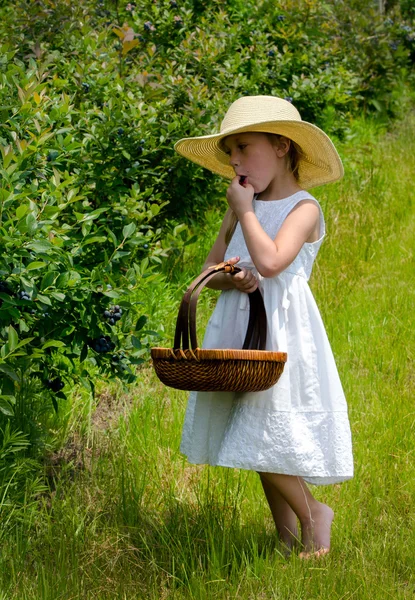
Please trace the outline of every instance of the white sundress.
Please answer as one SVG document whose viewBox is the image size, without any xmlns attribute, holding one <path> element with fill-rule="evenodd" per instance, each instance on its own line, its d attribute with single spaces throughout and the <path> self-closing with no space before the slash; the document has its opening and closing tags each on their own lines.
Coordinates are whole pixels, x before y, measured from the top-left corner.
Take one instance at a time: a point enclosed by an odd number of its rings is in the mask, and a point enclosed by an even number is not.
<svg viewBox="0 0 415 600">
<path fill-rule="evenodd" d="M 316 242 L 304 244 L 298 255 L 285 271 L 272 278 L 264 278 L 257 272 L 249 254 L 239 222 L 225 255 L 225 260 L 235 256 L 241 257 L 238 266 L 250 267 L 258 279 L 265 305 L 268 323 L 266 350 L 287 352 L 288 358 L 279 381 L 270 389 L 260 392 L 190 392 L 182 435 L 181 450 L 191 463 L 214 465 L 259 471 L 301 476 L 309 483 L 319 485 L 344 481 L 353 477 L 353 464 L 351 435 L 346 402 L 333 355 L 321 317 L 308 283 L 314 261 L 325 234 L 324 218 L 318 201 L 305 191 L 300 191 L 278 202 L 253 200 L 254 211 L 265 232 L 274 239 L 284 220 L 299 201 L 307 199 L 315 201 L 320 208 L 320 237 Z M 249 300 L 247 294 L 236 290 L 223 290 L 219 297 L 205 333 L 203 348 L 242 348 L 249 318 Z"/>
</svg>

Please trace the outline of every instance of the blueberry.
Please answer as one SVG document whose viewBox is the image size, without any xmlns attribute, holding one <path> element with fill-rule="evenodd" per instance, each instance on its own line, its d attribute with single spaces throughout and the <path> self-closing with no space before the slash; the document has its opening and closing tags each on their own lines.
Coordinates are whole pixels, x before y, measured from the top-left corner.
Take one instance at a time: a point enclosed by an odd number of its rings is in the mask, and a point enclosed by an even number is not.
<svg viewBox="0 0 415 600">
<path fill-rule="evenodd" d="M 112 320 L 115 321 L 117 321 L 121 319 L 121 315 L 119 313 L 115 313 Z"/>
<path fill-rule="evenodd" d="M 177 4 L 176 0 L 170 0 L 170 6 L 173 8 L 177 8 L 178 5 Z"/>
<path fill-rule="evenodd" d="M 115 320 L 114 318 L 110 318 L 108 321 L 110 325 L 114 325 L 115 324 Z"/>
<path fill-rule="evenodd" d="M 53 391 L 53 392 L 57 392 L 61 390 L 64 386 L 64 383 L 59 377 L 52 380 L 53 379 L 48 379 L 47 382 L 47 387 Z"/>
<path fill-rule="evenodd" d="M 110 319 L 111 315 L 110 311 L 106 310 L 103 314 L 104 317 L 108 319 L 109 317 Z"/>
<path fill-rule="evenodd" d="M 272 49 L 268 51 L 267 55 L 270 57 L 276 56 L 275 55 L 275 50 L 272 50 Z"/>
<path fill-rule="evenodd" d="M 154 25 L 149 21 L 148 21 L 144 23 L 144 29 L 147 31 L 154 31 L 155 29 Z"/>
<path fill-rule="evenodd" d="M 284 100 L 286 100 L 286 101 L 291 103 L 293 102 L 293 98 L 291 97 L 285 97 Z"/>
<path fill-rule="evenodd" d="M 117 132 L 120 136 L 124 134 L 124 129 L 121 127 L 120 127 Z"/>
<path fill-rule="evenodd" d="M 89 91 L 90 85 L 87 83 L 83 82 L 82 84 L 82 88 L 83 87 L 85 91 Z"/>
<path fill-rule="evenodd" d="M 278 15 L 277 18 L 277 20 L 281 22 L 285 20 L 285 16 L 283 15 Z"/>
<path fill-rule="evenodd" d="M 137 155 L 141 155 L 143 152 L 144 148 L 141 146 L 139 146 L 136 151 L 137 153 Z"/>
<path fill-rule="evenodd" d="M 118 305 L 116 305 L 112 308 L 116 311 L 118 311 L 120 308 L 120 306 Z"/>
<path fill-rule="evenodd" d="M 46 318 L 50 317 L 50 314 L 48 312 L 44 312 L 42 315 L 42 317 Z"/>
<path fill-rule="evenodd" d="M 142 146 L 145 145 L 146 141 L 145 139 L 141 139 L 140 142 L 140 143 Z"/>
<path fill-rule="evenodd" d="M 148 244 L 145 244 L 143 245 L 144 249 L 148 249 L 149 245 L 148 247 Z"/>
</svg>

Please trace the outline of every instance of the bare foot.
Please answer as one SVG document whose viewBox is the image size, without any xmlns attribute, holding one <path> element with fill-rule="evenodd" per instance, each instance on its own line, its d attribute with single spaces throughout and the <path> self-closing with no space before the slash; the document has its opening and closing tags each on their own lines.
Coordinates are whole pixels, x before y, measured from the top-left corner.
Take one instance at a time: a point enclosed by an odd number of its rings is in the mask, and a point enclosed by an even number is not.
<svg viewBox="0 0 415 600">
<path fill-rule="evenodd" d="M 310 515 L 311 516 L 301 523 L 302 529 L 302 543 L 305 550 L 298 556 L 303 559 L 315 558 L 319 558 L 328 554 L 330 547 L 330 539 L 331 527 L 334 516 L 333 510 L 328 506 L 319 502 Z"/>
<path fill-rule="evenodd" d="M 285 527 L 282 530 L 279 526 L 278 531 L 279 538 L 282 544 L 291 550 L 299 543 L 299 534 L 297 528 L 292 531 Z"/>
<path fill-rule="evenodd" d="M 287 558 L 291 557 L 292 552 L 299 549 L 301 547 L 301 543 L 298 532 L 297 527 L 293 533 L 285 528 L 285 531 L 278 530 L 279 538 L 282 550 L 282 554 Z"/>
</svg>

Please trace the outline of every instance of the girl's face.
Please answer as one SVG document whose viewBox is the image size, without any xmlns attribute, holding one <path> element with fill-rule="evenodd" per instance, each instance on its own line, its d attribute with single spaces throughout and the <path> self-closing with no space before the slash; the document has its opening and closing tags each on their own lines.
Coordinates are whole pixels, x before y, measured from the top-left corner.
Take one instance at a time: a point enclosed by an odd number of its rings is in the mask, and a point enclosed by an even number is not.
<svg viewBox="0 0 415 600">
<path fill-rule="evenodd" d="M 289 141 L 285 138 L 275 138 L 275 143 L 273 143 L 267 134 L 258 132 L 246 132 L 227 136 L 222 142 L 222 147 L 228 155 L 230 160 L 230 164 L 233 168 L 237 177 L 242 175 L 247 177 L 247 182 L 252 185 L 256 194 L 262 193 L 271 188 L 274 182 L 287 174 L 285 155 L 289 147 Z"/>
</svg>

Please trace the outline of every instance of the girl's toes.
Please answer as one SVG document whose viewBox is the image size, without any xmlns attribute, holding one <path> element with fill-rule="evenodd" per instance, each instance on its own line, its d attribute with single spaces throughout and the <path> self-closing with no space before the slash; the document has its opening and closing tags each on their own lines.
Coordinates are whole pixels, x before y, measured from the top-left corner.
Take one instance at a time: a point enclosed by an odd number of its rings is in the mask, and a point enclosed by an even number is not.
<svg viewBox="0 0 415 600">
<path fill-rule="evenodd" d="M 329 548 L 325 548 L 323 547 L 316 551 L 312 552 L 302 552 L 299 554 L 299 558 L 304 560 L 308 560 L 314 558 L 320 558 L 327 555 L 328 554 L 330 550 Z"/>
</svg>

